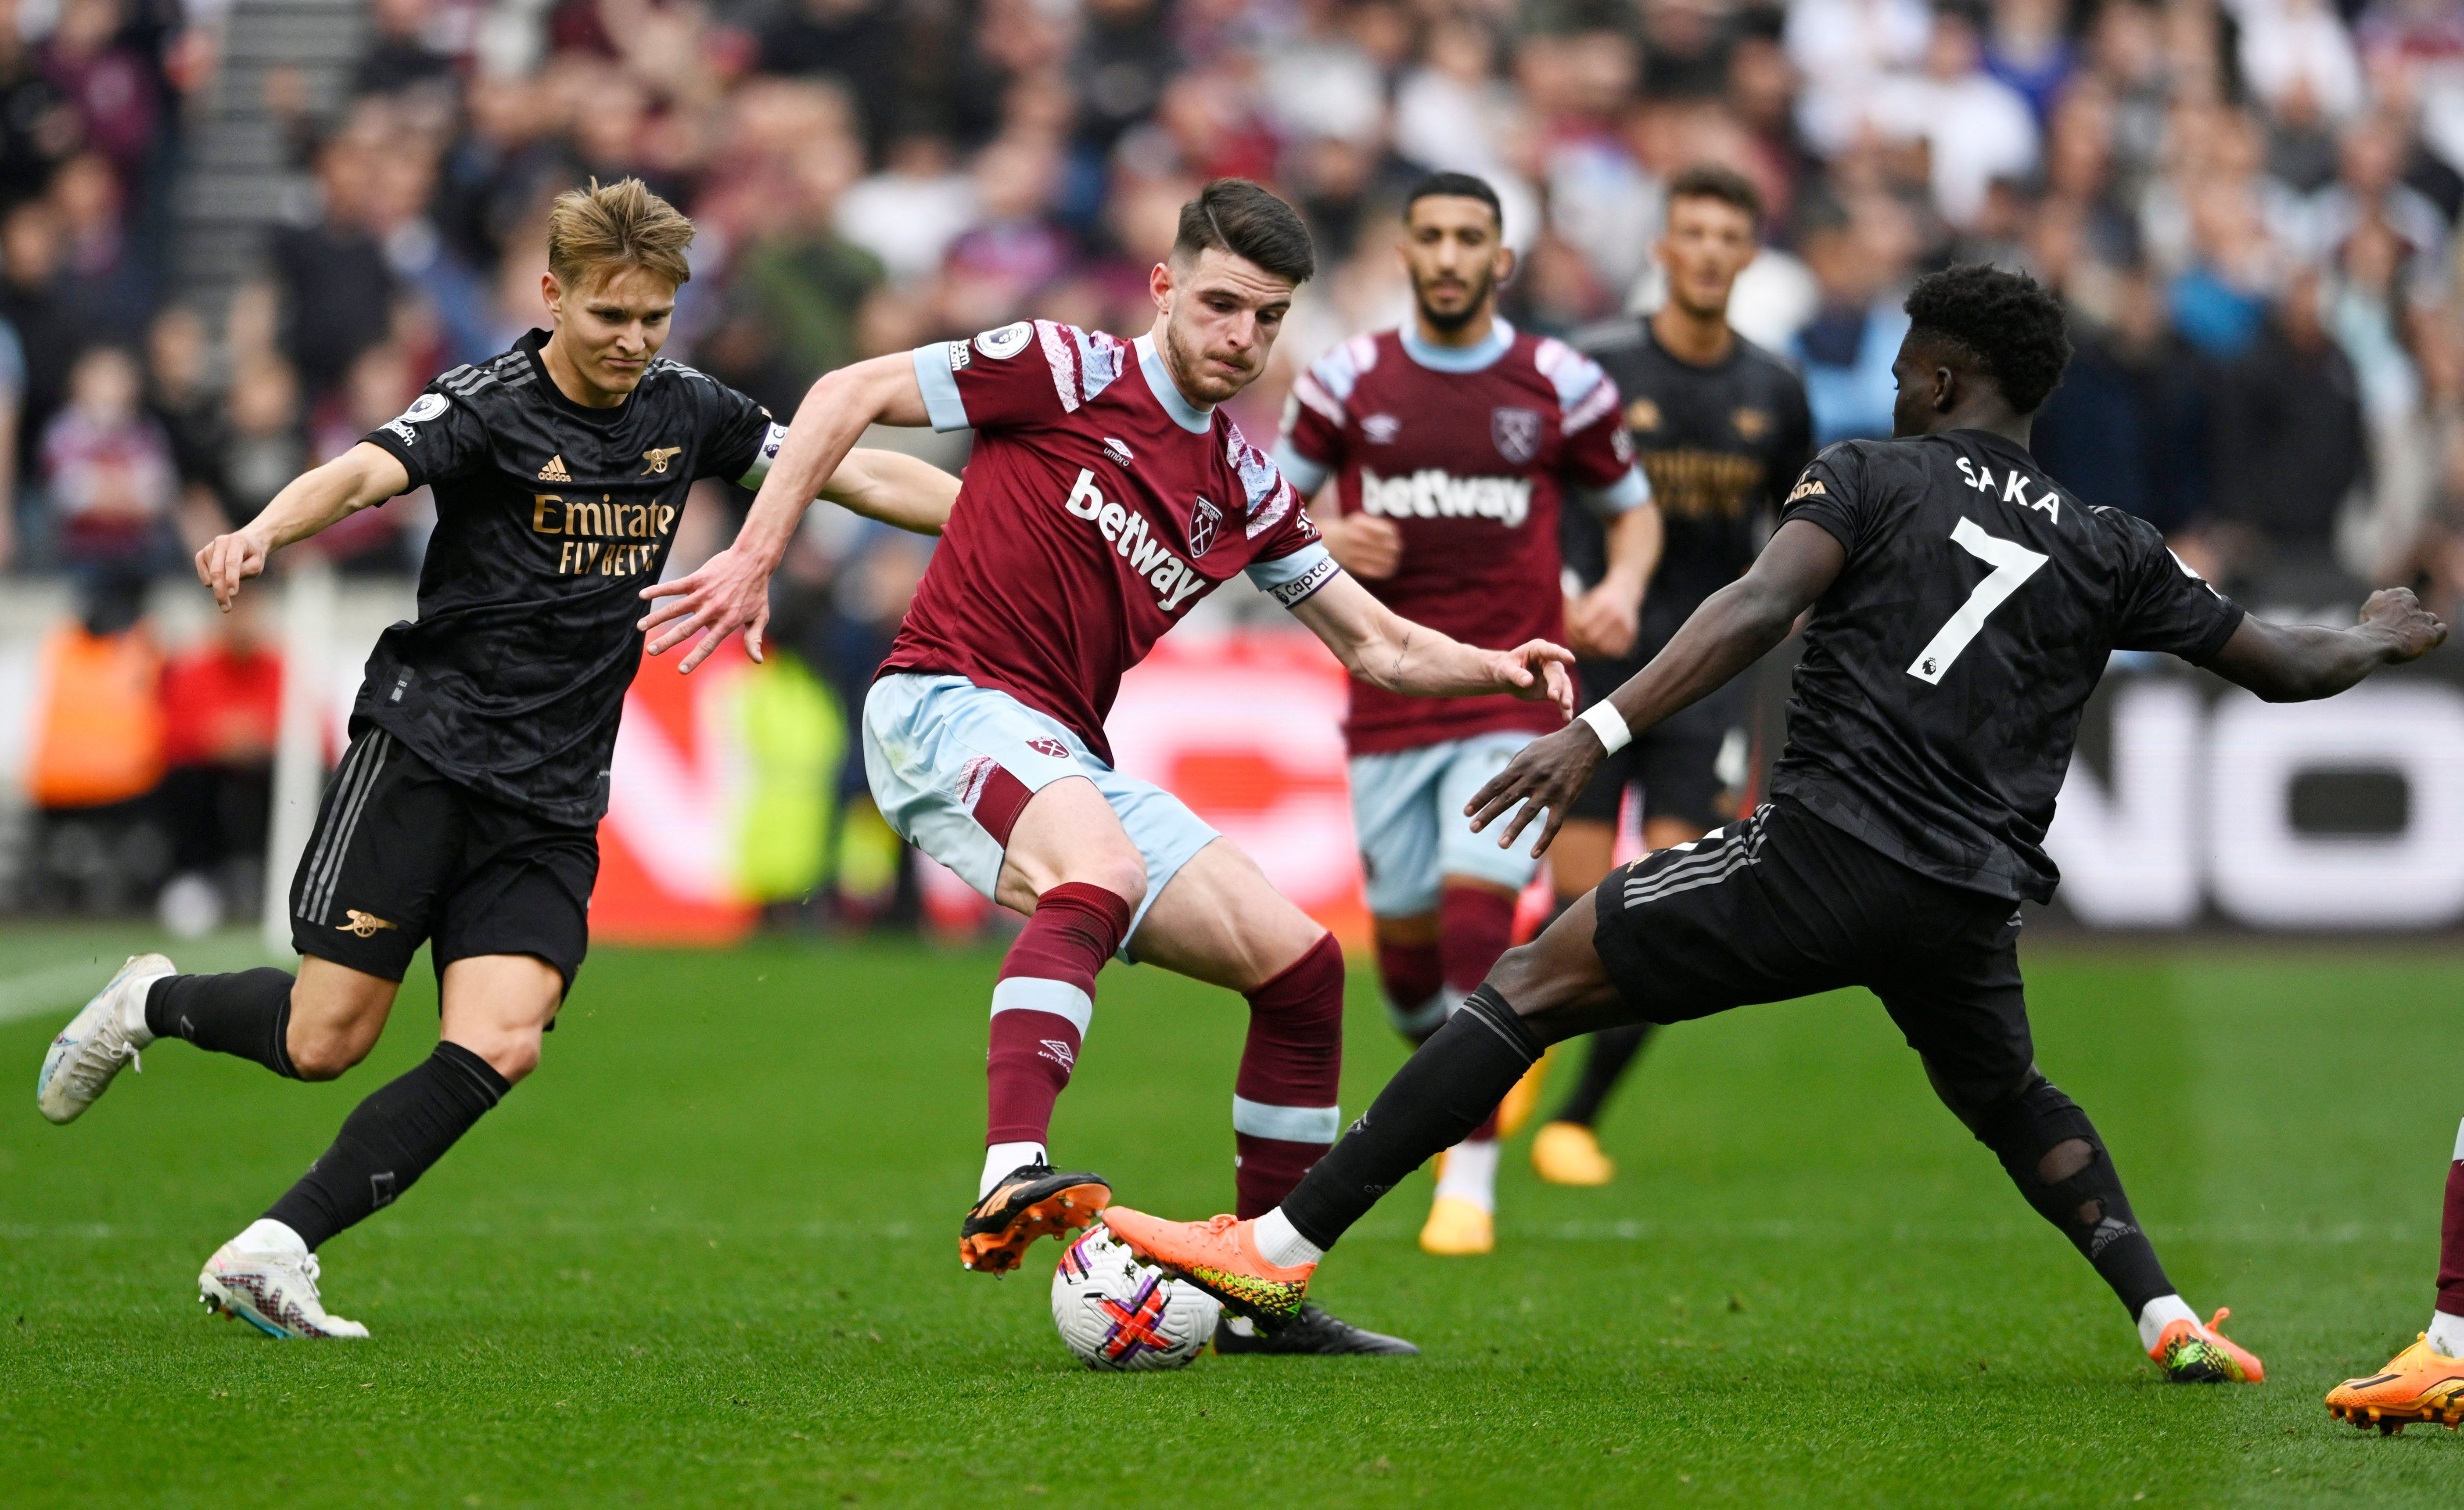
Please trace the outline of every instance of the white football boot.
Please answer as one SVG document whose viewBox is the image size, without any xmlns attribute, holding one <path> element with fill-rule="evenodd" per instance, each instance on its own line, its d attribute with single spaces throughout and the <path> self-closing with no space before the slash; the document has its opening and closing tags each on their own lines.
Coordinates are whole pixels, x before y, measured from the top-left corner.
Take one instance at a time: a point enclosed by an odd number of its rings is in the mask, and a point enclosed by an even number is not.
<svg viewBox="0 0 2464 1510">
<path fill-rule="evenodd" d="M 326 1313 L 319 1293 L 319 1266 L 318 1257 L 292 1240 L 257 1245 L 253 1228 L 217 1250 L 199 1276 L 201 1299 L 210 1310 L 239 1319 L 276 1338 L 365 1339 L 370 1335 L 363 1324 Z"/>
<path fill-rule="evenodd" d="M 130 957 L 120 970 L 54 1038 L 36 1081 L 38 1110 L 51 1122 L 64 1124 L 76 1119 L 107 1088 L 123 1064 L 138 1065 L 140 1051 L 154 1040 L 143 1020 L 147 994 L 154 981 L 177 973 L 174 965 L 163 955 L 150 953 Z"/>
</svg>

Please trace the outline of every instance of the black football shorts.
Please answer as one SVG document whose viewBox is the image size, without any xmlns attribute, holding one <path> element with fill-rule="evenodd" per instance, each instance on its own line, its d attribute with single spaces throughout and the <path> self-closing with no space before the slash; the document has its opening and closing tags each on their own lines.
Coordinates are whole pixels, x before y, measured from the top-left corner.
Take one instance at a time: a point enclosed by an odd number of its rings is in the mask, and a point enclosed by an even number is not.
<svg viewBox="0 0 2464 1510">
<path fill-rule="evenodd" d="M 422 942 L 429 942 L 438 977 L 456 959 L 497 954 L 533 955 L 560 970 L 568 991 L 587 951 L 587 908 L 599 862 L 595 830 L 558 825 L 452 783 L 383 729 L 362 728 L 326 791 L 290 893 L 294 945 L 299 952 L 398 982 Z"/>
<path fill-rule="evenodd" d="M 1955 1108 L 1983 1106 L 2018 1086 L 2034 1059 L 2018 958 L 2019 904 L 1925 877 L 1784 799 L 1686 846 L 1664 849 L 1613 872 L 1595 892 L 1595 948 L 1636 1019 L 1664 1024 L 1704 1017 L 1740 1006 L 1791 999 L 1849 986 L 1865 986 L 1879 997 L 1910 1046 L 1923 1055 Z"/>
</svg>

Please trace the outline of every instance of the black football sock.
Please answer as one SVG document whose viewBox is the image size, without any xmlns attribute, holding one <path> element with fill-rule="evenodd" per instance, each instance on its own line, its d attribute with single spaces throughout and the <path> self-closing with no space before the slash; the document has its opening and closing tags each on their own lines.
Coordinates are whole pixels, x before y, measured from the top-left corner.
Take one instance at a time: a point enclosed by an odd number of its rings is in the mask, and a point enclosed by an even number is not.
<svg viewBox="0 0 2464 1510">
<path fill-rule="evenodd" d="M 1590 1037 L 1584 1068 L 1575 1087 L 1553 1121 L 1595 1126 L 1608 1098 L 1654 1031 L 1657 1024 L 1639 1023 L 1599 1031 Z"/>
<path fill-rule="evenodd" d="M 284 1223 L 299 1233 L 310 1250 L 397 1199 L 511 1089 L 511 1084 L 479 1055 L 451 1041 L 441 1042 L 427 1061 L 370 1095 L 349 1115 L 333 1145 L 264 1216 Z"/>
<path fill-rule="evenodd" d="M 2149 1240 L 2137 1224 L 2114 1165 L 2086 1114 L 2051 1083 L 2038 1078 L 2025 1091 L 1999 1103 L 1977 1119 L 1976 1137 L 1993 1150 L 2030 1205 L 2066 1235 L 2114 1291 L 2135 1321 L 2149 1300 L 2174 1293 Z"/>
<path fill-rule="evenodd" d="M 146 1027 L 158 1038 L 180 1037 L 202 1049 L 251 1059 L 286 1077 L 300 1077 L 288 1054 L 286 1041 L 294 976 L 270 967 L 215 975 L 178 975 L 158 980 L 149 988 L 145 1010 Z"/>
<path fill-rule="evenodd" d="M 1411 1057 L 1363 1115 L 1284 1199 L 1281 1209 L 1300 1235 L 1321 1250 L 1328 1249 L 1388 1190 L 1435 1154 L 1461 1142 L 1493 1113 L 1503 1097 L 1540 1056 L 1543 1048 L 1493 987 L 1484 984 Z"/>
</svg>

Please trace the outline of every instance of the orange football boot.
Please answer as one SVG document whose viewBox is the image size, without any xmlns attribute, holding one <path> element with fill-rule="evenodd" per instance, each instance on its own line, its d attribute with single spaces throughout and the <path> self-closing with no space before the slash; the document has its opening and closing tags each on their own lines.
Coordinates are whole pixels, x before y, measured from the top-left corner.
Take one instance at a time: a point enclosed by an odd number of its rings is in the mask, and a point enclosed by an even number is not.
<svg viewBox="0 0 2464 1510">
<path fill-rule="evenodd" d="M 960 1253 L 963 1269 L 1001 1276 L 1019 1267 L 1025 1250 L 1039 1237 L 1086 1227 L 1096 1219 L 1095 1213 L 1111 1199 L 1110 1186 L 1092 1173 L 1058 1173 L 1045 1165 L 1030 1165 L 1015 1169 L 971 1209 L 962 1222 Z"/>
<path fill-rule="evenodd" d="M 2257 1358 L 2225 1337 L 2218 1328 L 2232 1315 L 2229 1308 L 2219 1308 L 2205 1326 L 2186 1318 L 2168 1323 L 2148 1355 L 2162 1366 L 2169 1383 L 2262 1383 L 2265 1367 Z"/>
<path fill-rule="evenodd" d="M 1138 1256 L 1183 1277 L 1235 1311 L 1271 1328 L 1298 1315 L 1315 1264 L 1283 1267 L 1265 1261 L 1255 1242 L 1255 1222 L 1222 1213 L 1203 1223 L 1168 1221 L 1113 1205 L 1101 1212 L 1108 1229 Z"/>
<path fill-rule="evenodd" d="M 2436 1353 L 2423 1333 L 2415 1343 L 2399 1353 L 2376 1375 L 2343 1381 L 2324 1398 L 2330 1414 L 2365 1429 L 2375 1425 L 2383 1434 L 2395 1434 L 2410 1422 L 2438 1423 L 2454 1432 L 2464 1421 L 2464 1361 Z"/>
</svg>

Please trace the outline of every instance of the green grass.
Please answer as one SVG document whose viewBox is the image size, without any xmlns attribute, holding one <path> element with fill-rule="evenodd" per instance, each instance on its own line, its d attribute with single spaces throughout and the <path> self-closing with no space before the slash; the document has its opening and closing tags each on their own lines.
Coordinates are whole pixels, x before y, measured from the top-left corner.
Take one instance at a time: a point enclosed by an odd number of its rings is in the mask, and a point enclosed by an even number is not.
<svg viewBox="0 0 2464 1510">
<path fill-rule="evenodd" d="M 542 1070 L 401 1204 L 326 1248 L 328 1299 L 376 1331 L 369 1344 L 282 1344 L 198 1314 L 191 1279 L 203 1257 L 288 1185 L 354 1101 L 432 1042 L 433 990 L 421 967 L 376 1058 L 338 1085 L 285 1084 L 253 1066 L 165 1044 L 74 1128 L 50 1128 L 20 1099 L 0 1117 L 0 1501 L 9 1505 L 1087 1504 L 2454 1504 L 2464 1482 L 2464 1439 L 2431 1428 L 2384 1440 L 2328 1421 L 2321 1391 L 2380 1362 L 2426 1320 L 2444 1166 L 2457 1114 L 2459 954 L 2293 947 L 2033 951 L 2040 1061 L 2100 1121 L 2177 1282 L 2199 1307 L 2227 1303 L 2272 1375 L 2256 1389 L 2162 1387 L 2111 1298 L 1939 1106 L 1878 1007 L 1860 993 L 1745 1011 L 1665 1033 L 1610 1118 L 1620 1180 L 1603 1192 L 1548 1188 L 1509 1151 L 1496 1256 L 1439 1262 L 1412 1244 L 1428 1188 L 1416 1177 L 1355 1231 L 1325 1269 L 1320 1294 L 1339 1313 L 1421 1343 L 1418 1361 L 1208 1359 L 1175 1376 L 1093 1376 L 1072 1366 L 1050 1332 L 1041 1248 L 1025 1277 L 997 1284 L 958 1271 L 952 1237 L 979 1159 L 983 1005 L 993 960 L 900 946 L 779 944 L 717 956 L 602 951 L 586 970 Z M 1199 1216 L 1229 1203 L 1228 1095 L 1243 1020 L 1234 999 L 1153 971 L 1113 969 L 1055 1142 L 1148 1209 Z M 1360 1107 L 1399 1059 L 1365 975 L 1354 979 L 1345 1106 Z M 128 940 L 99 932 L 0 933 L 0 972 L 123 953 Z M 58 1014 L 0 1025 L 0 1063 L 23 1094 Z"/>
</svg>

